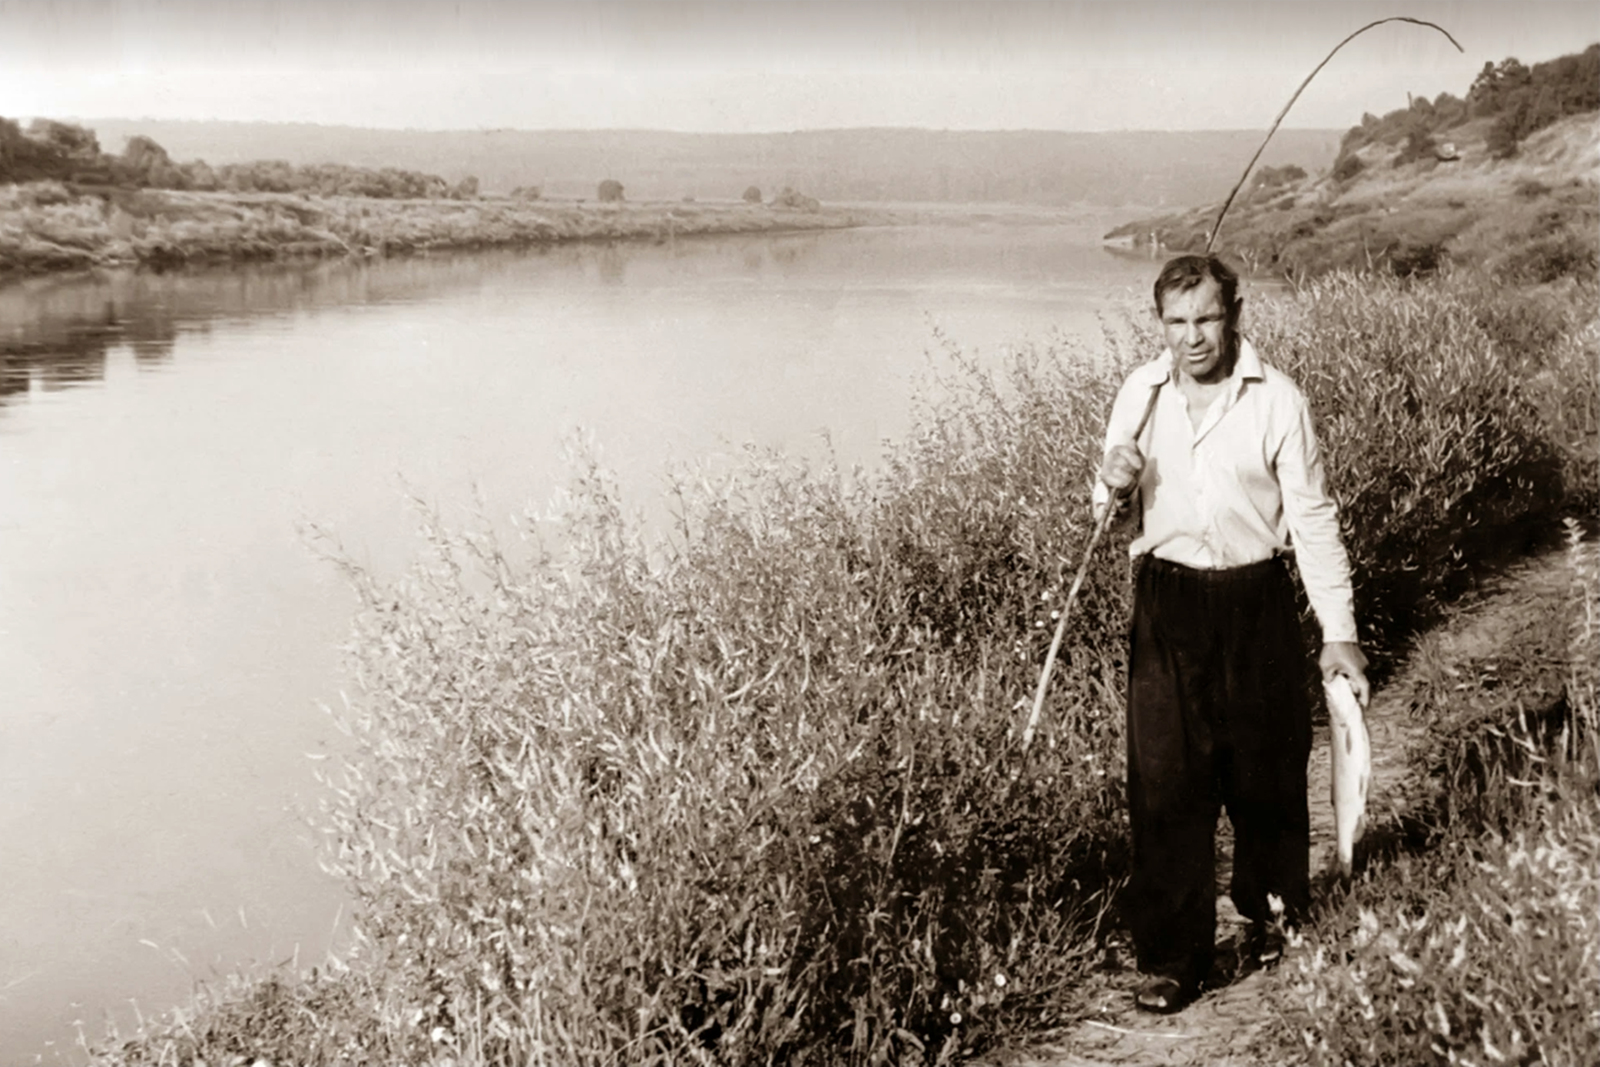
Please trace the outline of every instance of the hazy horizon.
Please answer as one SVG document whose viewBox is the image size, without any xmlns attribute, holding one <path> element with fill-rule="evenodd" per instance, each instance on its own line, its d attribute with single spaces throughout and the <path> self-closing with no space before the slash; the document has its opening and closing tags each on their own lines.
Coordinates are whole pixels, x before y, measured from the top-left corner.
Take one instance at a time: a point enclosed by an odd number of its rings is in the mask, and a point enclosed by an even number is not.
<svg viewBox="0 0 1600 1067">
<path fill-rule="evenodd" d="M 22 118 L 49 118 L 93 127 L 95 122 L 123 124 L 136 122 L 303 127 L 327 130 L 349 130 L 392 133 L 441 134 L 483 133 L 552 134 L 653 134 L 693 137 L 774 137 L 798 134 L 857 133 L 877 130 L 964 134 L 1038 134 L 1092 135 L 1231 134 L 1254 131 L 1264 133 L 1265 127 L 1163 128 L 1124 128 L 1097 130 L 1068 130 L 1028 127 L 958 128 L 906 125 L 866 125 L 798 128 L 778 130 L 710 131 L 637 126 L 553 127 L 404 127 L 372 126 L 300 120 L 274 120 L 195 118 L 168 118 L 146 115 L 106 115 L 92 116 L 72 115 L 26 116 Z M 1284 127 L 1305 132 L 1343 133 L 1352 123 L 1315 127 L 1289 127 L 1286 122 Z"/>
<path fill-rule="evenodd" d="M 1464 55 L 1432 28 L 1396 23 L 1373 30 L 1344 48 L 1300 99 L 1284 125 L 1301 129 L 1345 129 L 1363 114 L 1406 106 L 1406 94 L 1464 93 L 1483 64 L 1513 55 L 1529 65 L 1579 50 L 1600 37 L 1600 21 L 1591 0 L 1419 0 L 1399 10 L 1389 3 L 1144 2 L 936 3 L 704 3 L 662 2 L 520 4 L 295 0 L 209 4 L 193 0 L 14 0 L 0 5 L 0 114 L 26 119 L 259 122 L 384 130 L 638 130 L 698 134 L 877 128 L 1088 133 L 1265 129 L 1305 75 L 1345 36 L 1373 20 L 1399 15 L 1435 21 L 1461 41 Z"/>
</svg>

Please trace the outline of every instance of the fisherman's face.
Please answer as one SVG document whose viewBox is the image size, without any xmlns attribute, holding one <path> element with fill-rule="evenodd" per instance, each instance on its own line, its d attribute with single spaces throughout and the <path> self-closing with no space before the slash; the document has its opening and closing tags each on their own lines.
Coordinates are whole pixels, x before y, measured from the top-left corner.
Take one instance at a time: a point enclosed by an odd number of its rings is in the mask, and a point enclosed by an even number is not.
<svg viewBox="0 0 1600 1067">
<path fill-rule="evenodd" d="M 1208 384 L 1224 379 L 1231 373 L 1234 360 L 1227 312 L 1223 304 L 1219 285 L 1209 277 L 1192 288 L 1171 290 L 1163 294 L 1160 316 L 1166 341 L 1178 370 L 1199 383 Z"/>
</svg>

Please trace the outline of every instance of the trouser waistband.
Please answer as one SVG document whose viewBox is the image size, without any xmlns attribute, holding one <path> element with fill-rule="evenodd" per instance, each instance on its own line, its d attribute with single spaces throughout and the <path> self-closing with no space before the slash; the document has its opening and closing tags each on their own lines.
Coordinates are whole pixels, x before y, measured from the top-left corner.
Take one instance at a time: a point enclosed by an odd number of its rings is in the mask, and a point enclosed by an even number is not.
<svg viewBox="0 0 1600 1067">
<path fill-rule="evenodd" d="M 1136 569 L 1148 569 L 1152 575 L 1171 577 L 1183 581 L 1208 584 L 1229 584 L 1254 581 L 1285 569 L 1286 563 L 1284 556 L 1277 555 L 1254 563 L 1224 568 L 1197 568 L 1163 559 L 1147 553 L 1137 561 Z"/>
</svg>

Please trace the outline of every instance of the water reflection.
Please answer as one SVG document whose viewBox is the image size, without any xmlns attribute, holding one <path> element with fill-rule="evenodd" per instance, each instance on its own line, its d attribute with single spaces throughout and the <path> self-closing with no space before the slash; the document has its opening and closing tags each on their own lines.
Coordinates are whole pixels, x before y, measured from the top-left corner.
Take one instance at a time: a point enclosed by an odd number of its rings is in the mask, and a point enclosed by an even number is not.
<svg viewBox="0 0 1600 1067">
<path fill-rule="evenodd" d="M 110 351 L 127 346 L 141 370 L 156 369 L 170 361 L 178 337 L 215 321 L 287 317 L 320 308 L 413 302 L 482 287 L 507 273 L 531 270 L 553 285 L 569 285 L 577 277 L 606 289 L 681 283 L 687 278 L 765 280 L 808 274 L 845 278 L 862 270 L 864 258 L 872 261 L 870 273 L 892 273 L 911 282 L 946 284 L 973 272 L 975 260 L 987 262 L 980 274 L 1000 268 L 1019 282 L 1051 283 L 1093 275 L 1110 261 L 1148 259 L 1148 250 L 1097 249 L 1064 228 L 1060 245 L 1041 257 L 1039 247 L 1010 248 L 1004 222 L 972 221 L 887 245 L 874 230 L 687 238 L 654 245 L 627 243 L 565 246 L 547 249 L 428 255 L 403 259 L 242 266 L 184 271 L 103 271 L 84 276 L 29 279 L 0 287 L 0 412 L 34 388 L 52 392 L 102 380 Z"/>
<path fill-rule="evenodd" d="M 721 247 L 734 250 L 744 274 L 758 275 L 770 264 L 790 267 L 818 250 L 816 235 L 699 239 L 672 242 L 660 248 L 618 243 L 531 250 L 447 254 L 378 261 L 347 261 L 278 265 L 250 265 L 182 271 L 99 271 L 85 276 L 34 278 L 0 286 L 0 412 L 35 387 L 49 392 L 103 380 L 110 351 L 126 345 L 142 370 L 167 364 L 181 333 L 205 329 L 212 321 L 287 316 L 319 308 L 404 303 L 483 286 L 487 280 L 504 275 L 510 263 L 535 264 L 556 281 L 583 276 L 611 289 L 628 285 L 630 262 L 647 259 L 646 278 L 658 276 L 655 268 L 701 260 Z"/>
<path fill-rule="evenodd" d="M 378 264 L 351 263 L 273 266 L 187 272 L 104 271 L 86 277 L 29 279 L 0 288 L 0 409 L 35 386 L 50 391 L 102 380 L 110 350 L 126 345 L 142 370 L 167 364 L 181 332 L 205 329 L 212 320 L 281 315 L 315 307 L 408 300 L 426 292 L 472 284 L 483 275 L 484 263 L 459 257 Z"/>
<path fill-rule="evenodd" d="M 177 331 L 173 322 L 156 307 L 129 306 L 126 295 L 120 299 L 108 288 L 98 290 L 54 280 L 26 283 L 0 291 L 0 407 L 12 396 L 27 392 L 36 379 L 41 389 L 52 391 L 102 379 L 109 349 L 124 342 L 132 346 L 140 365 L 154 365 L 170 358 Z"/>
<path fill-rule="evenodd" d="M 620 286 L 626 281 L 626 260 L 622 251 L 613 245 L 600 248 L 597 255 L 598 274 L 601 281 L 608 286 Z"/>
</svg>

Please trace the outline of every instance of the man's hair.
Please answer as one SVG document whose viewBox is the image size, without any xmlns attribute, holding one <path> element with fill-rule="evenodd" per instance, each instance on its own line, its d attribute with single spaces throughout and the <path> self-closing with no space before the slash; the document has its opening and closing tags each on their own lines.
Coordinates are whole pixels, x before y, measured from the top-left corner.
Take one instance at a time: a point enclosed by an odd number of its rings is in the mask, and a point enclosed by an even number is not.
<svg viewBox="0 0 1600 1067">
<path fill-rule="evenodd" d="M 1167 263 L 1154 283 L 1154 298 L 1158 313 L 1164 312 L 1164 298 L 1167 293 L 1190 290 L 1208 280 L 1216 281 L 1225 313 L 1231 323 L 1236 322 L 1242 301 L 1238 294 L 1239 278 L 1235 271 L 1216 255 L 1189 255 L 1177 256 Z"/>
</svg>

